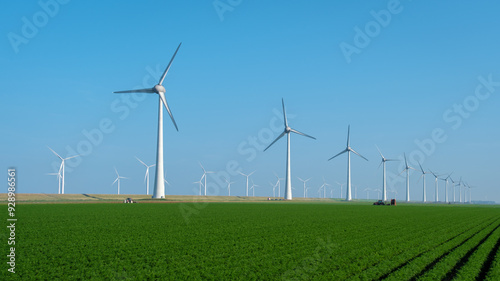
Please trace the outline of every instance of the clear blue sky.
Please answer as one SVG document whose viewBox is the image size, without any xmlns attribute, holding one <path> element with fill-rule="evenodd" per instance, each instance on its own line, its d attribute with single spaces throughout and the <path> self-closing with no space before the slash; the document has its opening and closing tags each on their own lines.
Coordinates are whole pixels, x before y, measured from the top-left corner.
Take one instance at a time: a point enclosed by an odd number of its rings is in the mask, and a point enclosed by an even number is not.
<svg viewBox="0 0 500 281">
<path fill-rule="evenodd" d="M 272 195 L 268 181 L 274 182 L 273 170 L 283 177 L 285 172 L 286 139 L 282 139 L 265 153 L 249 144 L 249 138 L 258 138 L 257 148 L 266 146 L 280 133 L 271 129 L 281 121 L 281 98 L 285 99 L 291 127 L 316 137 L 317 141 L 292 134 L 292 169 L 294 196 L 302 196 L 302 183 L 295 177 L 310 178 L 311 196 L 326 177 L 329 184 L 346 183 L 346 156 L 325 161 L 345 148 L 347 125 L 351 124 L 351 146 L 371 161 L 352 156 L 352 183 L 358 187 L 358 198 L 367 196 L 360 190 L 382 188 L 382 170 L 377 168 L 380 160 L 375 144 L 389 158 L 401 158 L 404 152 L 414 156 L 411 165 L 415 167 L 417 158 L 425 168 L 463 178 L 474 187 L 473 200 L 500 200 L 497 172 L 500 147 L 498 124 L 500 120 L 500 38 L 498 34 L 500 4 L 493 1 L 399 1 L 217 1 L 162 1 L 130 2 L 69 1 L 65 4 L 43 0 L 39 2 L 8 2 L 0 12 L 2 83 L 0 165 L 4 170 L 11 166 L 18 168 L 18 191 L 25 193 L 57 193 L 57 180 L 45 174 L 53 171 L 60 161 L 48 150 L 49 146 L 65 157 L 83 151 L 84 157 L 67 162 L 66 193 L 116 193 L 114 166 L 127 180 L 122 180 L 121 193 L 145 194 L 144 169 L 135 156 L 150 164 L 155 163 L 158 101 L 156 96 L 131 96 L 128 102 L 112 92 L 137 87 L 151 87 L 156 83 L 179 42 L 184 42 L 164 83 L 167 99 L 179 127 L 177 133 L 169 119 L 164 120 L 165 164 L 168 194 L 196 194 L 198 186 L 193 183 L 203 175 L 198 160 L 210 171 L 226 172 L 228 162 L 247 173 L 257 169 L 253 177 L 259 197 Z M 388 187 L 398 191 L 397 198 L 404 199 L 405 178 L 389 176 Z M 422 186 L 418 173 L 411 173 L 411 198 L 421 200 Z M 233 175 L 232 195 L 245 195 L 244 176 Z M 102 122 L 108 122 L 112 128 L 92 143 L 83 132 L 94 134 Z M 213 196 L 227 194 L 224 186 L 216 187 L 216 178 L 208 177 Z M 398 175 L 403 163 L 388 162 L 388 175 Z M 434 180 L 427 176 L 428 201 L 434 200 Z M 439 182 L 440 198 L 444 198 L 443 182 Z"/>
</svg>

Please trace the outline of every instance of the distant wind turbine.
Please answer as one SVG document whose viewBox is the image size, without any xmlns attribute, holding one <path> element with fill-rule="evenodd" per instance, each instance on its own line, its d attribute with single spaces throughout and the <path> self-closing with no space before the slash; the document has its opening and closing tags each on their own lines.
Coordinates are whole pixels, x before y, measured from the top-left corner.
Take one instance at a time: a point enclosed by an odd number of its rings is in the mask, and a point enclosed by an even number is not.
<svg viewBox="0 0 500 281">
<path fill-rule="evenodd" d="M 61 194 L 64 194 L 65 190 L 65 161 L 79 156 L 81 155 L 75 155 L 70 157 L 64 158 L 63 158 L 53 150 L 49 147 L 48 147 L 56 156 L 60 158 L 62 162 L 60 167 L 59 172 L 61 175 Z"/>
<path fill-rule="evenodd" d="M 450 179 L 452 173 L 451 173 L 445 178 L 441 178 L 441 180 L 445 181 L 445 201 L 447 204 L 449 200 L 448 199 L 448 179 Z"/>
<path fill-rule="evenodd" d="M 215 173 L 211 171 L 206 171 L 202 165 L 200 161 L 199 164 L 203 171 L 204 172 L 202 178 L 204 177 L 204 196 L 208 195 L 207 194 L 207 188 L 206 181 L 207 177 L 206 175 L 211 173 Z"/>
<path fill-rule="evenodd" d="M 166 90 L 162 84 L 175 57 L 182 43 L 180 43 L 166 68 L 157 85 L 152 88 L 141 89 L 121 91 L 116 91 L 113 93 L 141 93 L 158 94 L 159 98 L 158 125 L 157 148 L 156 170 L 155 179 L 155 185 L 153 198 L 164 198 L 165 196 L 164 176 L 163 153 L 163 105 L 164 105 L 177 131 L 179 131 L 175 121 L 167 102 L 165 95 Z"/>
<path fill-rule="evenodd" d="M 278 197 L 281 197 L 280 188 L 280 181 L 284 179 L 285 178 L 279 178 L 279 177 L 274 171 L 274 174 L 277 179 L 277 184 L 276 182 L 278 189 Z"/>
<path fill-rule="evenodd" d="M 405 168 L 400 174 L 406 171 L 406 202 L 409 202 L 410 200 L 410 189 L 409 174 L 409 170 L 411 169 L 415 170 L 416 169 L 408 165 L 407 159 L 405 153 L 404 154 L 405 164 Z"/>
<path fill-rule="evenodd" d="M 56 175 L 58 179 L 58 194 L 61 194 L 61 181 L 62 177 L 61 174 L 61 170 L 62 166 L 60 166 L 59 171 L 56 173 L 47 173 L 47 175 Z"/>
<path fill-rule="evenodd" d="M 286 168 L 285 191 L 285 200 L 292 200 L 291 176 L 290 150 L 290 133 L 292 132 L 310 138 L 317 139 L 311 136 L 300 132 L 288 126 L 286 115 L 285 105 L 284 104 L 284 100 L 282 99 L 283 114 L 284 122 L 284 131 L 266 148 L 263 150 L 265 151 L 286 134 L 287 136 L 287 151 Z"/>
<path fill-rule="evenodd" d="M 256 172 L 254 171 L 247 175 L 248 174 L 243 174 L 243 173 L 238 171 L 239 175 L 240 173 L 241 175 L 246 177 L 246 195 L 248 198 L 249 184 L 248 186 L 249 180 L 249 176 L 250 176 L 254 173 Z"/>
<path fill-rule="evenodd" d="M 438 202 L 439 201 L 438 194 L 438 181 L 439 175 L 430 170 L 429 170 L 431 173 L 435 178 L 435 202 Z"/>
<path fill-rule="evenodd" d="M 120 179 L 127 179 L 129 178 L 120 176 L 115 167 L 115 170 L 117 177 L 113 183 L 112 182 L 112 186 L 116 181 L 117 183 L 118 191 L 117 193 L 119 196 L 120 192 Z"/>
<path fill-rule="evenodd" d="M 147 195 L 149 195 L 149 168 L 154 166 L 157 164 L 148 165 L 146 164 L 141 160 L 137 157 L 136 158 L 140 163 L 146 167 L 146 171 L 144 180 L 146 183 L 146 187 Z"/>
<path fill-rule="evenodd" d="M 230 196 L 230 190 L 231 184 L 235 183 L 236 182 L 232 182 L 226 178 L 224 178 L 226 183 L 228 184 L 227 189 L 228 187 L 228 196 Z"/>
<path fill-rule="evenodd" d="M 202 181 L 205 175 L 203 175 L 200 179 L 199 181 L 198 181 L 192 183 L 195 184 L 199 183 L 199 196 L 201 196 L 202 185 L 203 185 Z"/>
<path fill-rule="evenodd" d="M 347 189 L 346 198 L 347 202 L 352 200 L 351 191 L 351 178 L 350 157 L 350 152 L 352 152 L 359 156 L 367 161 L 369 160 L 363 156 L 355 151 L 350 147 L 350 124 L 348 127 L 347 144 L 346 148 L 342 151 L 329 159 L 327 160 L 329 161 L 342 154 L 347 152 Z"/>
<path fill-rule="evenodd" d="M 391 161 L 399 161 L 395 159 L 389 159 L 385 158 L 378 147 L 377 145 L 376 147 L 381 157 L 381 161 L 379 165 L 383 165 L 383 196 L 382 200 L 385 201 L 387 200 L 387 195 L 386 178 L 386 162 Z"/>
<path fill-rule="evenodd" d="M 342 189 L 343 185 L 344 185 L 346 184 L 342 184 L 338 182 L 335 183 L 340 186 L 340 198 L 342 198 Z"/>
<path fill-rule="evenodd" d="M 299 180 L 303 182 L 304 194 L 304 199 L 306 195 L 306 182 L 310 180 L 312 178 L 309 178 L 305 180 L 304 180 L 299 177 L 297 177 Z"/>
<path fill-rule="evenodd" d="M 327 183 L 326 182 L 324 178 L 323 176 L 323 183 L 320 188 L 320 189 L 323 188 L 324 195 L 323 198 L 326 198 L 326 187 L 331 185 Z"/>
<path fill-rule="evenodd" d="M 427 174 L 427 172 L 425 172 L 425 171 L 422 167 L 420 163 L 420 162 L 417 161 L 421 170 L 422 175 L 421 176 L 421 177 L 423 181 L 423 201 L 425 204 L 426 200 L 426 191 L 425 178 L 425 174 Z"/>
<path fill-rule="evenodd" d="M 251 196 L 255 197 L 255 187 L 258 187 L 258 185 L 254 184 L 253 179 L 251 179 L 252 184 L 250 188 L 251 190 L 252 188 L 253 195 Z"/>
</svg>

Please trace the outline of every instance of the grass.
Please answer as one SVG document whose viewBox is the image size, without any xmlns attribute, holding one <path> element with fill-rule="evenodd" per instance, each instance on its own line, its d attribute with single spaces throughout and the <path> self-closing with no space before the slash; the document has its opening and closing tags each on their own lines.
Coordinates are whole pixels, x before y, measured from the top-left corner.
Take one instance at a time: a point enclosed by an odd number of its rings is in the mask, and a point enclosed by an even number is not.
<svg viewBox="0 0 500 281">
<path fill-rule="evenodd" d="M 455 277 L 487 276 L 490 280 L 499 280 L 498 246 L 500 237 L 497 228 L 500 224 L 499 208 L 492 206 L 403 205 L 394 207 L 374 206 L 366 204 L 333 204 L 302 202 L 267 202 L 239 203 L 191 202 L 172 204 L 35 204 L 22 203 L 17 206 L 16 215 L 18 219 L 16 231 L 17 278 L 21 280 L 48 279 L 123 280 L 127 279 L 214 280 L 292 280 L 313 279 L 336 280 L 366 280 L 383 279 L 398 280 L 443 278 L 453 271 Z M 7 270 L 2 271 L 0 279 L 5 280 Z M 116 200 L 102 196 L 100 200 Z M 5 242 L 1 251 L 8 251 Z"/>
</svg>

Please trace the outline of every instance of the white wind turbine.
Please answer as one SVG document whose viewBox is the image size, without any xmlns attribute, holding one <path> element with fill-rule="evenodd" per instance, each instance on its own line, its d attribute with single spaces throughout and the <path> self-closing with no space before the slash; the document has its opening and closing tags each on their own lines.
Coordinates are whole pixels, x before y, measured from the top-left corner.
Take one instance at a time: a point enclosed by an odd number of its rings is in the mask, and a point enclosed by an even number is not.
<svg viewBox="0 0 500 281">
<path fill-rule="evenodd" d="M 285 179 L 283 178 L 279 178 L 279 177 L 274 171 L 274 174 L 277 179 L 277 184 L 276 182 L 278 189 L 278 197 L 282 196 L 281 195 L 280 190 L 280 181 Z"/>
<path fill-rule="evenodd" d="M 351 178 L 350 157 L 350 152 L 352 152 L 359 156 L 367 161 L 369 160 L 355 151 L 350 147 L 350 124 L 348 127 L 347 145 L 345 149 L 336 155 L 327 160 L 329 161 L 338 156 L 342 154 L 347 152 L 347 184 L 346 201 L 350 201 L 352 200 L 351 191 Z"/>
<path fill-rule="evenodd" d="M 146 187 L 147 195 L 149 195 L 149 168 L 154 166 L 157 164 L 148 165 L 146 164 L 141 160 L 137 157 L 136 158 L 137 160 L 146 167 L 146 171 L 144 180 L 146 183 Z"/>
<path fill-rule="evenodd" d="M 251 190 L 252 188 L 253 195 L 251 196 L 255 197 L 255 187 L 258 187 L 258 185 L 254 184 L 253 179 L 251 179 L 252 184 L 250 188 Z"/>
<path fill-rule="evenodd" d="M 254 171 L 247 175 L 248 174 L 243 174 L 243 173 L 238 171 L 239 175 L 240 173 L 241 175 L 246 177 L 246 195 L 248 198 L 249 185 L 248 187 L 249 180 L 249 176 L 250 176 L 254 173 L 256 172 Z"/>
<path fill-rule="evenodd" d="M 200 179 L 199 181 L 193 182 L 193 184 L 195 184 L 199 183 L 199 196 L 201 196 L 202 185 L 203 185 L 202 181 L 204 177 L 204 174 Z"/>
<path fill-rule="evenodd" d="M 409 176 L 409 170 L 411 169 L 415 170 L 413 167 L 409 166 L 405 153 L 404 154 L 405 164 L 405 168 L 400 174 L 406 171 L 406 202 L 409 202 L 410 200 L 410 194 L 409 189 L 410 191 Z"/>
<path fill-rule="evenodd" d="M 232 182 L 226 178 L 224 178 L 226 183 L 228 184 L 227 189 L 228 187 L 228 196 L 230 196 L 230 190 L 231 184 L 235 183 L 236 182 Z"/>
<path fill-rule="evenodd" d="M 265 151 L 286 134 L 287 136 L 287 152 L 286 167 L 285 190 L 285 195 L 284 200 L 292 200 L 291 176 L 290 150 L 290 133 L 292 132 L 304 136 L 314 139 L 316 138 L 303 133 L 289 127 L 286 116 L 286 112 L 284 102 L 282 98 L 282 102 L 284 121 L 284 131 L 267 147 L 263 150 Z"/>
<path fill-rule="evenodd" d="M 47 175 L 56 175 L 58 178 L 58 194 L 61 194 L 61 178 L 62 180 L 61 172 L 62 166 L 60 166 L 59 171 L 56 173 L 47 173 Z"/>
<path fill-rule="evenodd" d="M 431 173 L 435 178 L 435 202 L 436 202 L 440 201 L 438 199 L 438 181 L 439 175 L 435 174 L 434 172 L 429 169 L 429 170 Z"/>
<path fill-rule="evenodd" d="M 331 185 L 327 183 L 326 182 L 324 178 L 323 176 L 323 183 L 320 188 L 320 189 L 323 188 L 324 193 L 324 197 L 322 198 L 326 198 L 326 187 Z"/>
<path fill-rule="evenodd" d="M 272 184 L 270 181 L 269 183 L 272 188 L 273 192 L 273 197 L 277 197 L 275 195 L 275 189 L 277 185 L 278 184 Z"/>
<path fill-rule="evenodd" d="M 427 174 L 427 172 L 425 172 L 420 163 L 420 162 L 417 161 L 421 170 L 422 175 L 421 176 L 422 180 L 423 178 L 423 202 L 426 202 L 426 191 L 425 178 L 425 174 Z"/>
<path fill-rule="evenodd" d="M 366 191 L 366 199 L 369 199 L 369 191 L 371 191 L 371 189 L 370 188 L 366 188 L 362 191 Z"/>
<path fill-rule="evenodd" d="M 385 201 L 387 200 L 387 195 L 386 178 L 386 162 L 391 161 L 399 161 L 395 159 L 389 159 L 385 158 L 378 147 L 377 145 L 376 147 L 381 157 L 381 161 L 379 165 L 383 165 L 383 196 L 382 200 Z"/>
<path fill-rule="evenodd" d="M 338 182 L 335 183 L 340 186 L 340 197 L 338 198 L 342 198 L 342 191 L 343 185 L 344 185 L 346 184 L 342 184 Z"/>
<path fill-rule="evenodd" d="M 206 175 L 211 173 L 215 173 L 212 171 L 206 171 L 202 165 L 200 161 L 199 163 L 200 167 L 202 168 L 204 172 L 202 178 L 203 179 L 204 177 L 204 196 L 208 195 L 207 194 L 207 188 L 206 181 L 207 177 Z"/>
<path fill-rule="evenodd" d="M 304 180 L 299 177 L 297 177 L 299 180 L 303 182 L 304 194 L 304 199 L 306 195 L 306 182 L 310 180 L 312 178 L 309 178 L 305 180 Z"/>
<path fill-rule="evenodd" d="M 59 172 L 61 175 L 61 194 L 64 194 L 65 190 L 65 162 L 66 160 L 80 156 L 81 155 L 75 155 L 70 157 L 64 158 L 63 158 L 59 155 L 53 150 L 49 147 L 48 147 L 56 156 L 60 158 L 62 162 L 60 167 Z"/>
<path fill-rule="evenodd" d="M 449 200 L 448 199 L 448 179 L 452 179 L 450 178 L 452 173 L 451 173 L 445 178 L 441 178 L 441 180 L 445 181 L 445 201 L 447 204 Z"/>
<path fill-rule="evenodd" d="M 165 107 L 177 131 L 178 131 L 178 128 L 172 114 L 167 102 L 165 95 L 166 90 L 162 84 L 175 57 L 182 43 L 180 43 L 166 68 L 157 85 L 152 88 L 141 89 L 121 91 L 116 91 L 113 93 L 141 93 L 158 94 L 159 98 L 158 125 L 157 148 L 156 170 L 155 179 L 155 184 L 153 198 L 164 198 L 165 196 L 164 176 L 163 153 L 163 105 Z"/>
<path fill-rule="evenodd" d="M 117 193 L 119 196 L 120 192 L 120 179 L 127 179 L 129 178 L 120 176 L 115 167 L 115 170 L 117 177 L 113 183 L 112 182 L 112 186 L 116 181 L 117 183 L 118 191 Z"/>
</svg>

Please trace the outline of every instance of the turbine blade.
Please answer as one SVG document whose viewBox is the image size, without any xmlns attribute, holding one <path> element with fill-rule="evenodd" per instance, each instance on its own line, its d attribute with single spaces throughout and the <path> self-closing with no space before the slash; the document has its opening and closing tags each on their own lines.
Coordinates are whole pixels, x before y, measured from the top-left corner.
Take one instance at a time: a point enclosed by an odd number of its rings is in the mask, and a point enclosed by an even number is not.
<svg viewBox="0 0 500 281">
<path fill-rule="evenodd" d="M 370 161 L 368 159 L 363 156 L 352 149 L 351 150 L 352 152 L 361 157 L 367 161 Z"/>
<path fill-rule="evenodd" d="M 76 155 L 74 156 L 68 157 L 63 160 L 66 160 L 80 156 L 81 155 Z"/>
<path fill-rule="evenodd" d="M 346 149 L 342 151 L 329 159 L 327 160 L 329 161 L 342 154 L 348 151 L 347 149 Z"/>
<path fill-rule="evenodd" d="M 286 113 L 284 102 L 284 100 L 282 97 L 282 104 L 284 119 L 284 124 L 285 128 L 288 127 Z"/>
<path fill-rule="evenodd" d="M 114 182 L 113 181 L 112 185 L 116 182 L 117 182 L 119 178 L 116 178 Z"/>
<path fill-rule="evenodd" d="M 406 155 L 404 152 L 405 166 L 406 167 L 408 168 L 409 167 L 407 161 Z"/>
<path fill-rule="evenodd" d="M 264 149 L 264 151 L 265 151 L 270 147 L 277 141 L 281 138 L 286 134 L 286 131 L 282 131 L 284 132 L 280 134 L 269 146 Z"/>
<path fill-rule="evenodd" d="M 254 171 L 249 174 L 247 175 L 250 176 L 257 171 Z"/>
<path fill-rule="evenodd" d="M 177 131 L 178 131 L 178 128 L 173 116 L 166 100 L 165 96 L 163 92 L 159 92 L 158 95 L 159 93 L 160 98 L 164 105 L 174 125 Z"/>
<path fill-rule="evenodd" d="M 417 161 L 421 170 L 422 174 L 425 174 L 425 172 L 421 165 L 419 161 Z"/>
<path fill-rule="evenodd" d="M 163 74 L 160 80 L 159 81 L 159 85 L 162 85 L 163 82 L 172 63 L 182 43 L 182 41 L 178 46 L 170 61 Z"/>
<path fill-rule="evenodd" d="M 384 159 L 385 161 L 385 158 L 381 152 L 378 146 L 376 145 L 375 145 L 379 153 L 383 160 Z"/>
<path fill-rule="evenodd" d="M 155 88 L 149 88 L 145 89 L 138 89 L 132 90 L 116 91 L 112 93 L 114 93 L 118 94 L 123 93 L 153 93 L 157 92 L 153 89 Z"/>
<path fill-rule="evenodd" d="M 348 125 L 348 130 L 347 143 L 347 147 L 351 146 L 350 145 L 350 125 Z"/>
<path fill-rule="evenodd" d="M 58 157 L 62 160 L 65 160 L 53 150 L 49 147 L 47 146 L 49 149 L 50 150 Z"/>
<path fill-rule="evenodd" d="M 313 139 L 317 139 L 316 138 L 306 134 L 298 131 L 294 129 L 290 129 L 291 131 L 297 134 L 302 135 Z"/>
<path fill-rule="evenodd" d="M 144 162 L 137 157 L 135 157 L 137 160 L 145 166 L 148 167 Z"/>
</svg>

